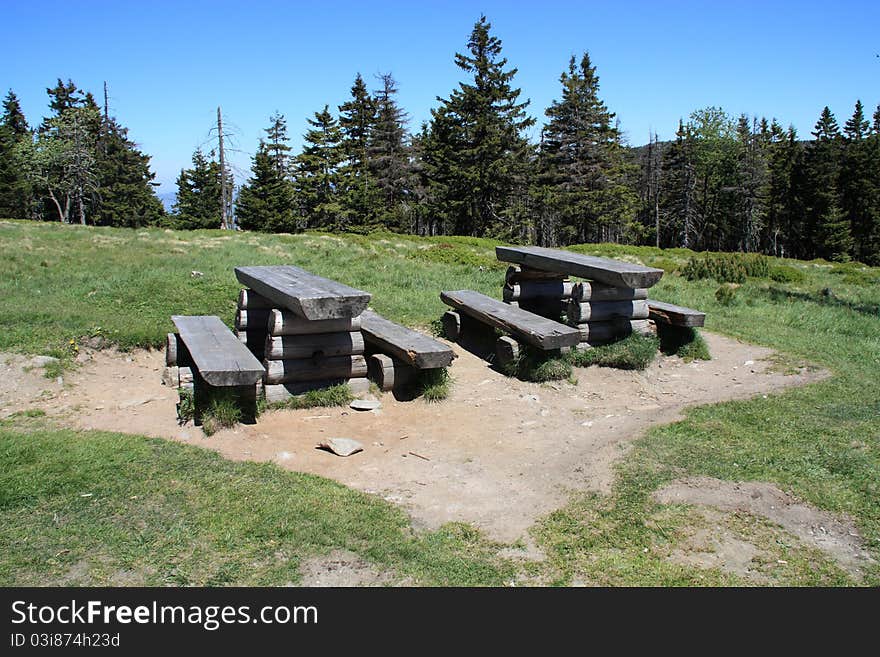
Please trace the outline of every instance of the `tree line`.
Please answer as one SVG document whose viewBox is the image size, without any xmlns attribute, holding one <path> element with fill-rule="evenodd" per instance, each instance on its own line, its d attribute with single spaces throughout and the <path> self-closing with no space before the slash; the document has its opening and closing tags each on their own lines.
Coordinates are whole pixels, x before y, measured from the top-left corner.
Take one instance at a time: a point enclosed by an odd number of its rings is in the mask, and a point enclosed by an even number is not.
<svg viewBox="0 0 880 657">
<path fill-rule="evenodd" d="M 880 265 L 880 105 L 869 119 L 860 100 L 842 129 L 828 107 L 823 110 L 808 141 L 774 119 L 729 115 L 716 106 L 698 110 L 679 122 L 674 140 L 662 142 L 653 135 L 647 145 L 633 149 L 625 143 L 616 116 L 599 97 L 599 77 L 587 53 L 571 59 L 559 78 L 560 94 L 547 109 L 537 144 L 527 136 L 536 123 L 514 82 L 517 72 L 502 54 L 502 45 L 485 16 L 475 23 L 464 52 L 454 55 L 464 80 L 439 102 L 417 132 L 409 131 L 407 114 L 397 102 L 398 85 L 390 73 L 378 77 L 372 91 L 358 73 L 346 102 L 332 110 L 328 104 L 309 117 L 301 151 L 292 153 L 284 114 L 272 115 L 233 205 L 240 228 L 268 232 L 295 232 L 310 229 L 365 232 L 380 229 L 426 235 L 485 236 L 549 246 L 588 242 L 618 242 L 709 250 L 759 252 L 800 258 L 853 259 Z M 220 165 L 216 152 L 197 150 L 177 180 L 177 201 L 167 216 L 152 191 L 149 159 L 128 139 L 126 130 L 88 95 L 60 81 L 49 92 L 52 116 L 35 129 L 29 128 L 12 91 L 7 97 L 0 123 L 0 216 L 133 226 L 161 223 L 182 228 L 218 228 L 223 204 L 222 186 L 232 187 L 232 173 Z"/>
</svg>

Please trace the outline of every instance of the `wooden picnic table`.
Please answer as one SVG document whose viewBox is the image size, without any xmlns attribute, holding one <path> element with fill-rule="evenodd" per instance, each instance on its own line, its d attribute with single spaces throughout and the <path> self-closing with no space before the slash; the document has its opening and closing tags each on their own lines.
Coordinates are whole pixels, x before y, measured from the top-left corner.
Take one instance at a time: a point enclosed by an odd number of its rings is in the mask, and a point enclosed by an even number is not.
<svg viewBox="0 0 880 657">
<path fill-rule="evenodd" d="M 565 250 L 540 247 L 528 247 L 496 246 L 496 255 L 499 261 L 508 262 L 535 269 L 575 276 L 596 281 L 620 288 L 647 288 L 656 284 L 664 274 L 663 270 L 611 259 L 580 254 Z"/>
<path fill-rule="evenodd" d="M 280 308 L 286 309 L 308 320 L 321 320 L 351 318 L 360 315 L 367 306 L 371 298 L 370 294 L 335 281 L 315 275 L 298 267 L 290 265 L 235 267 L 235 275 L 241 283 L 274 303 Z"/>
</svg>

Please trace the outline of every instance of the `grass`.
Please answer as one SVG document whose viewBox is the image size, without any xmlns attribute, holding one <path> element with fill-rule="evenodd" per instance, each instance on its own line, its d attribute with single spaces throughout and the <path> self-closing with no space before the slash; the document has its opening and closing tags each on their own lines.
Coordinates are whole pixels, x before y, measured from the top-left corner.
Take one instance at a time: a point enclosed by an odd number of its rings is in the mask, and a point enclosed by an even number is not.
<svg viewBox="0 0 880 657">
<path fill-rule="evenodd" d="M 448 398 L 452 381 L 451 376 L 446 368 L 435 368 L 420 371 L 417 384 L 420 390 L 420 395 L 426 402 L 431 403 L 439 402 Z"/>
<path fill-rule="evenodd" d="M 241 421 L 243 415 L 240 401 L 232 391 L 227 389 L 221 389 L 213 393 L 201 418 L 202 426 L 205 435 L 210 436 L 224 428 L 230 428 Z"/>
<path fill-rule="evenodd" d="M 571 365 L 566 356 L 556 355 L 544 351 L 526 344 L 520 344 L 519 355 L 501 369 L 507 376 L 516 377 L 524 381 L 543 382 L 569 379 L 573 375 Z"/>
<path fill-rule="evenodd" d="M 283 472 L 273 466 L 227 462 L 209 453 L 167 442 L 122 435 L 62 430 L 45 425 L 45 418 L 16 416 L 0 424 L 0 583 L 109 583 L 126 573 L 145 583 L 296 583 L 301 559 L 342 547 L 417 583 L 497 584 L 523 573 L 549 583 L 662 584 L 740 584 L 741 577 L 718 570 L 675 564 L 667 558 L 707 521 L 691 507 L 654 503 L 650 493 L 669 482 L 687 476 L 769 481 L 820 508 L 853 517 L 873 557 L 880 561 L 880 310 L 880 270 L 859 265 L 768 258 L 769 278 L 747 278 L 726 306 L 714 297 L 719 284 L 712 279 L 688 281 L 678 274 L 695 254 L 688 250 L 581 244 L 575 251 L 660 266 L 668 273 L 650 292 L 653 298 L 706 311 L 708 330 L 782 351 L 781 363 L 814 363 L 832 373 L 825 381 L 750 400 L 710 405 L 690 410 L 683 421 L 651 430 L 621 459 L 610 494 L 578 495 L 532 528 L 534 540 L 547 554 L 546 562 L 514 567 L 495 556 L 497 548 L 468 526 L 450 525 L 437 532 L 413 534 L 403 513 L 385 502 L 316 477 Z M 312 234 L 288 236 L 95 228 L 0 221 L 0 247 L 7 265 L 0 296 L 0 350 L 53 355 L 69 353 L 69 343 L 99 338 L 124 348 L 161 345 L 171 314 L 216 314 L 231 323 L 238 286 L 231 271 L 238 264 L 293 263 L 373 293 L 375 309 L 391 319 L 410 326 L 427 326 L 445 310 L 436 293 L 443 289 L 473 289 L 497 298 L 505 269 L 494 264 L 493 241 L 468 238 L 417 238 L 397 235 L 339 236 Z M 791 543 L 776 528 L 746 516 L 725 518 L 727 529 L 759 545 L 767 557 L 766 582 L 797 585 L 857 583 L 821 554 Z M 880 571 L 875 565 L 861 584 L 880 585 Z"/>
<path fill-rule="evenodd" d="M 302 394 L 294 396 L 284 401 L 270 404 L 269 409 L 303 409 L 319 407 L 337 407 L 348 406 L 355 398 L 350 387 L 346 382 L 337 385 L 308 391 Z"/>
<path fill-rule="evenodd" d="M 701 360 L 711 360 L 708 346 L 698 330 L 690 327 L 676 327 L 658 323 L 657 327 L 660 351 L 667 355 L 677 355 L 686 361 Z"/>
<path fill-rule="evenodd" d="M 644 370 L 653 361 L 657 354 L 659 342 L 655 337 L 632 334 L 621 340 L 607 345 L 597 346 L 591 349 L 574 349 L 568 355 L 568 359 L 574 366 L 583 367 L 594 365 L 629 370 Z"/>
</svg>

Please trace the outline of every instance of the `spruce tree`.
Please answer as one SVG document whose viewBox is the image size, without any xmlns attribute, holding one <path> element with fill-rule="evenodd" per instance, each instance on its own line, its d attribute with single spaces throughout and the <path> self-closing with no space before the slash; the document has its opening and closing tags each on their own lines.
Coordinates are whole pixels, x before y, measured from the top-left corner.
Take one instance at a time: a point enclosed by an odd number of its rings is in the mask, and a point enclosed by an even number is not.
<svg viewBox="0 0 880 657">
<path fill-rule="evenodd" d="M 802 248 L 803 222 L 804 211 L 800 193 L 803 150 L 795 128 L 791 126 L 785 131 L 775 119 L 771 125 L 771 139 L 768 149 L 769 190 L 765 236 L 765 248 L 770 254 L 781 257 L 796 257 Z"/>
<path fill-rule="evenodd" d="M 838 182 L 840 177 L 842 140 L 838 124 L 830 110 L 826 105 L 812 133 L 815 139 L 808 148 L 806 160 L 806 174 L 809 184 L 809 197 L 807 205 L 808 227 L 816 256 L 831 260 L 843 261 L 849 259 L 852 246 L 851 230 L 848 220 L 841 207 Z"/>
<path fill-rule="evenodd" d="M 266 145 L 273 167 L 277 175 L 282 178 L 287 178 L 290 173 L 290 147 L 288 143 L 287 126 L 286 119 L 284 115 L 277 112 L 270 117 L 270 126 L 264 130 L 267 134 Z"/>
<path fill-rule="evenodd" d="M 397 92 L 396 83 L 390 74 L 381 75 L 382 87 L 375 96 L 376 120 L 368 140 L 369 169 L 379 196 L 378 207 L 378 222 L 387 229 L 406 232 L 412 229 L 410 218 L 411 201 L 416 183 L 411 150 L 406 129 L 407 115 L 396 103 L 395 96 Z"/>
<path fill-rule="evenodd" d="M 524 112 L 529 102 L 518 102 L 520 91 L 511 85 L 518 69 L 507 69 L 507 59 L 501 56 L 502 46 L 501 40 L 490 34 L 491 25 L 483 15 L 475 25 L 468 42 L 468 53 L 455 55 L 456 66 L 472 77 L 472 83 L 462 82 L 446 99 L 438 98 L 440 106 L 432 111 L 430 133 L 423 145 L 424 166 L 430 183 L 431 207 L 445 219 L 448 229 L 457 234 L 480 236 L 488 234 L 503 236 L 519 230 L 517 224 L 525 219 L 515 214 L 517 185 L 524 186 L 531 148 L 522 133 L 536 122 Z"/>
<path fill-rule="evenodd" d="M 671 143 L 663 157 L 663 186 L 661 220 L 661 246 L 681 247 L 688 248 L 692 247 L 695 240 L 694 217 L 696 213 L 695 191 L 697 182 L 696 178 L 693 137 L 684 122 L 680 119 L 675 141 Z"/>
<path fill-rule="evenodd" d="M 572 55 L 567 70 L 561 75 L 562 95 L 560 100 L 555 100 L 545 112 L 549 120 L 543 129 L 540 156 L 541 182 L 547 191 L 542 197 L 553 206 L 560 223 L 559 236 L 564 243 L 595 241 L 618 241 L 635 212 L 636 198 L 627 178 L 631 171 L 625 160 L 620 131 L 613 122 L 615 116 L 599 97 L 599 79 L 587 52 L 578 63 Z"/>
<path fill-rule="evenodd" d="M 296 201 L 305 227 L 326 230 L 343 230 L 347 228 L 346 219 L 340 197 L 339 168 L 342 161 L 341 140 L 341 133 L 338 122 L 329 112 L 329 106 L 325 105 L 323 110 L 315 113 L 314 119 L 306 119 L 311 128 L 304 136 L 304 147 L 302 152 L 296 159 L 294 176 Z"/>
<path fill-rule="evenodd" d="M 31 139 L 31 133 L 17 97 L 11 89 L 3 102 L 3 113 L 0 119 L 0 217 L 28 219 L 33 217 L 32 192 L 28 178 L 22 167 L 20 151 Z"/>
<path fill-rule="evenodd" d="M 177 180 L 177 197 L 173 209 L 177 225 L 182 228 L 195 229 L 220 227 L 222 204 L 220 169 L 219 163 L 213 159 L 215 155 L 212 150 L 207 158 L 198 148 L 192 155 L 192 168 L 182 170 Z"/>
<path fill-rule="evenodd" d="M 368 144 L 375 127 L 376 113 L 375 101 L 369 93 L 362 77 L 359 72 L 351 88 L 351 99 L 339 106 L 340 152 L 342 160 L 339 172 L 339 193 L 346 226 L 361 230 L 365 230 L 375 226 L 378 202 L 377 194 L 369 165 Z"/>
<path fill-rule="evenodd" d="M 253 160 L 251 178 L 240 188 L 236 204 L 236 214 L 239 224 L 243 229 L 267 232 L 295 232 L 297 227 L 291 183 L 287 177 L 279 172 L 275 155 L 271 145 L 261 141 Z"/>
<path fill-rule="evenodd" d="M 853 239 L 853 256 L 862 262 L 874 263 L 880 255 L 876 252 L 880 219 L 880 189 L 877 185 L 877 169 L 880 164 L 877 148 L 877 134 L 871 135 L 870 123 L 865 119 L 862 102 L 857 100 L 853 115 L 846 123 L 844 129 L 844 147 L 840 177 L 840 188 L 841 208 L 849 223 Z"/>
<path fill-rule="evenodd" d="M 759 250 L 761 237 L 767 217 L 767 206 L 770 189 L 769 171 L 766 139 L 769 139 L 769 128 L 764 124 L 760 128 L 755 120 L 750 123 L 746 115 L 740 115 L 737 126 L 738 147 L 736 173 L 735 202 L 737 220 L 735 226 L 737 246 L 740 251 L 753 252 Z"/>
<path fill-rule="evenodd" d="M 129 139 L 127 128 L 121 126 L 115 118 L 105 116 L 102 123 L 97 152 L 97 183 L 94 221 L 96 225 L 106 225 L 132 227 L 157 224 L 164 216 L 165 211 L 154 191 L 155 174 L 149 169 L 150 157 L 139 150 L 134 142 Z"/>
</svg>

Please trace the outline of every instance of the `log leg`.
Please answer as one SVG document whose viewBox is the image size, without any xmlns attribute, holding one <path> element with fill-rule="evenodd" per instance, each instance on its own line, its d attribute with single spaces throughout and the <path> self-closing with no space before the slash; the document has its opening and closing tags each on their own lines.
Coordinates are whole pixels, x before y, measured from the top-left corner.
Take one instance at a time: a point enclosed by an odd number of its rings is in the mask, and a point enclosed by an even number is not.
<svg viewBox="0 0 880 657">
<path fill-rule="evenodd" d="M 512 365 L 519 358 L 519 343 L 511 337 L 506 336 L 502 336 L 497 339 L 495 347 L 496 364 L 499 368 L 504 369 Z"/>
<path fill-rule="evenodd" d="M 446 311 L 441 318 L 444 334 L 449 340 L 456 341 L 459 339 L 461 328 L 461 319 L 459 313 L 452 311 Z"/>
</svg>

